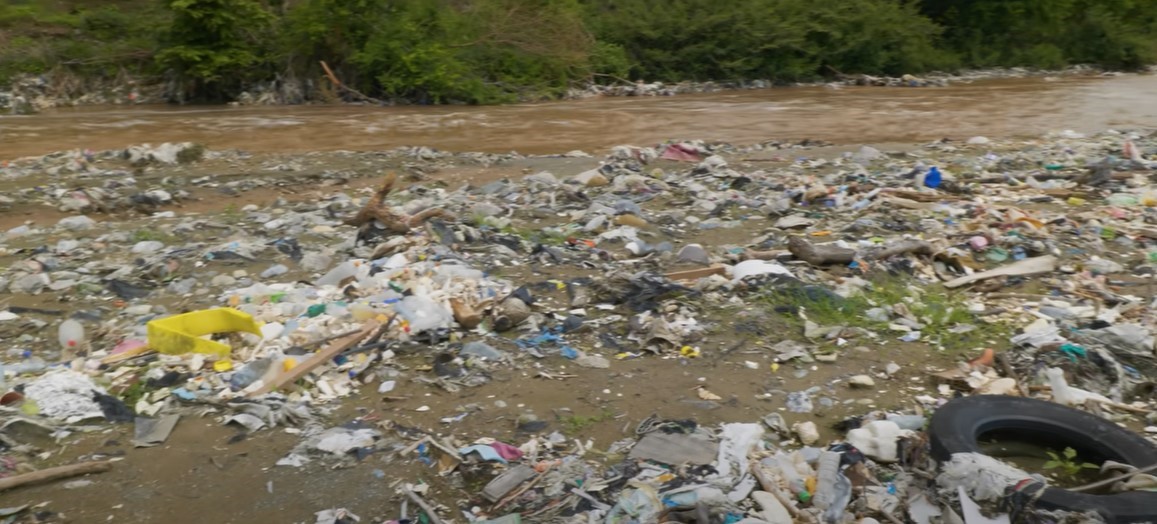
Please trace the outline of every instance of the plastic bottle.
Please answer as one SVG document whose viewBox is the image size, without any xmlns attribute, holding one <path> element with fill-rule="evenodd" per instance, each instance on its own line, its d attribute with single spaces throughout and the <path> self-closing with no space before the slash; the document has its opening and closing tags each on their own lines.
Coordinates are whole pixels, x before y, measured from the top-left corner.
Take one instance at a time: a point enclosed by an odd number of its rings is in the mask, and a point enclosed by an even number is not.
<svg viewBox="0 0 1157 524">
<path fill-rule="evenodd" d="M 58 333 L 60 345 L 64 351 L 77 351 L 85 344 L 85 329 L 81 323 L 73 319 L 67 319 L 60 324 Z"/>
<path fill-rule="evenodd" d="M 395 311 L 409 323 L 411 333 L 417 333 L 431 329 L 448 326 L 453 319 L 452 314 L 445 308 L 433 300 L 422 296 L 412 295 L 404 298 L 393 305 Z"/>
<path fill-rule="evenodd" d="M 229 381 L 231 386 L 234 391 L 242 390 L 263 377 L 273 368 L 273 359 L 268 357 L 253 361 L 247 364 L 242 368 L 234 372 Z"/>
<path fill-rule="evenodd" d="M 6 370 L 15 375 L 28 374 L 37 374 L 43 372 L 47 367 L 47 362 L 40 358 L 34 356 L 15 363 L 9 364 L 5 366 Z"/>
<path fill-rule="evenodd" d="M 337 266 L 318 279 L 315 283 L 319 286 L 324 286 L 328 285 L 337 286 L 345 279 L 356 275 L 361 264 L 360 261 L 352 260 L 343 263 Z"/>
<path fill-rule="evenodd" d="M 284 265 L 278 264 L 268 268 L 259 275 L 263 278 L 270 278 L 284 274 L 288 272 L 288 268 Z"/>
<path fill-rule="evenodd" d="M 1138 199 L 1135 195 L 1124 193 L 1115 193 L 1107 198 L 1108 203 L 1111 205 L 1121 207 L 1128 207 L 1138 205 Z"/>
<path fill-rule="evenodd" d="M 817 466 L 817 485 L 813 500 L 814 506 L 824 511 L 823 516 L 824 522 L 836 523 L 840 521 L 851 496 L 851 482 L 840 471 L 841 453 L 826 451 L 820 455 Z"/>
<path fill-rule="evenodd" d="M 364 321 L 374 317 L 377 314 L 374 308 L 368 304 L 359 302 L 350 305 L 348 309 L 355 320 L 360 321 Z"/>
</svg>

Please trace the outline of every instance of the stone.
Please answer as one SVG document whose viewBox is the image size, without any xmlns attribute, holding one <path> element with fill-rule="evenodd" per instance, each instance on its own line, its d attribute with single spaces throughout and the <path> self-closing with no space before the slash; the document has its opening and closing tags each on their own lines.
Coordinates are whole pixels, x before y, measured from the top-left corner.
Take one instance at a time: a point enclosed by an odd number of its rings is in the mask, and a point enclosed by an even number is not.
<svg viewBox="0 0 1157 524">
<path fill-rule="evenodd" d="M 795 423 L 792 428 L 802 443 L 809 446 L 816 443 L 820 437 L 816 423 L 809 421 Z"/>
<path fill-rule="evenodd" d="M 883 157 L 883 153 L 877 149 L 870 146 L 862 146 L 853 156 L 853 160 L 861 164 L 866 164 Z"/>
<path fill-rule="evenodd" d="M 137 243 L 131 248 L 131 252 L 135 254 L 149 254 L 154 253 L 164 248 L 164 243 L 159 241 L 142 241 Z"/>
<path fill-rule="evenodd" d="M 986 137 L 982 136 L 975 136 L 967 139 L 967 144 L 972 145 L 986 145 L 990 143 L 990 139 Z"/>
<path fill-rule="evenodd" d="M 332 266 L 332 257 L 324 253 L 316 252 L 310 252 L 304 254 L 299 264 L 304 269 L 308 271 L 319 271 L 324 270 Z"/>
<path fill-rule="evenodd" d="M 226 287 L 234 285 L 236 283 L 236 279 L 231 276 L 227 275 L 217 275 L 211 279 L 210 284 L 216 287 Z"/>
<path fill-rule="evenodd" d="M 860 374 L 849 377 L 848 381 L 849 387 L 870 388 L 875 386 L 875 382 L 869 375 Z"/>
<path fill-rule="evenodd" d="M 610 183 L 609 179 L 598 170 L 596 169 L 592 169 L 574 176 L 573 180 L 587 187 L 600 187 L 608 185 Z"/>
<path fill-rule="evenodd" d="M 504 211 L 502 208 L 494 204 L 486 202 L 481 202 L 474 205 L 471 210 L 471 214 L 475 217 L 480 218 L 495 216 L 500 214 Z"/>
<path fill-rule="evenodd" d="M 795 229 L 808 227 L 815 223 L 815 220 L 798 215 L 791 215 L 780 218 L 773 226 L 780 229 Z"/>
<path fill-rule="evenodd" d="M 13 279 L 9 285 L 9 292 L 17 294 L 38 294 L 44 290 L 50 283 L 48 276 L 42 273 L 24 275 Z"/>
<path fill-rule="evenodd" d="M 677 255 L 677 259 L 682 262 L 687 262 L 705 265 L 710 264 L 710 259 L 706 250 L 700 244 L 689 244 L 680 249 Z"/>
<path fill-rule="evenodd" d="M 66 229 L 73 230 L 86 230 L 95 227 L 96 222 L 86 216 L 80 215 L 78 216 L 66 217 L 60 220 L 57 225 Z"/>
<path fill-rule="evenodd" d="M 618 225 L 624 225 L 639 228 L 645 227 L 649 224 L 644 219 L 632 214 L 624 214 L 615 217 L 615 223 Z"/>
<path fill-rule="evenodd" d="M 535 183 L 543 185 L 552 186 L 560 184 L 558 180 L 551 172 L 544 171 L 525 177 L 524 181 L 528 183 Z"/>
</svg>

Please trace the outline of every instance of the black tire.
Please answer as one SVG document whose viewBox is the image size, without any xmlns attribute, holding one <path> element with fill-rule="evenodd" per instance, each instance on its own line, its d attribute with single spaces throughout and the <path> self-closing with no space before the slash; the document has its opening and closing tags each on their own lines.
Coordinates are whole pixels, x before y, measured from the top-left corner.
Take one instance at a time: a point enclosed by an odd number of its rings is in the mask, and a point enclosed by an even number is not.
<svg viewBox="0 0 1157 524">
<path fill-rule="evenodd" d="M 1063 448 L 1072 446 L 1083 459 L 1096 463 L 1111 459 L 1140 468 L 1157 463 L 1157 447 L 1138 435 L 1120 427 L 1108 420 L 1051 402 L 1017 397 L 993 395 L 979 395 L 952 400 L 937 410 L 931 420 L 928 432 L 933 457 L 940 461 L 948 461 L 954 453 L 981 453 L 978 439 L 983 436 L 1030 442 L 1047 447 Z M 1095 511 L 1110 523 L 1157 522 L 1157 492 L 1134 492 L 1104 495 L 1073 492 L 1051 487 L 1046 489 L 1036 503 L 1036 507 L 1044 510 Z"/>
</svg>

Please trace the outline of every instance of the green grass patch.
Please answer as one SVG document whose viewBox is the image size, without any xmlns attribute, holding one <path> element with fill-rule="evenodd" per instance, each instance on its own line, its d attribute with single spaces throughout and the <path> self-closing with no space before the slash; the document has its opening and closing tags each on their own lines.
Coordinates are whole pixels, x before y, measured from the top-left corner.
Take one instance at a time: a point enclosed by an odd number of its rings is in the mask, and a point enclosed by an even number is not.
<svg viewBox="0 0 1157 524">
<path fill-rule="evenodd" d="M 154 241 L 159 241 L 166 244 L 170 244 L 176 241 L 176 238 L 171 235 L 158 231 L 146 229 L 137 229 L 131 234 L 130 238 L 133 242 Z"/>
<path fill-rule="evenodd" d="M 797 286 L 766 291 L 757 295 L 757 302 L 782 314 L 789 323 L 801 329 L 806 319 L 822 326 L 839 325 L 869 329 L 887 337 L 899 338 L 901 333 L 888 327 L 899 318 L 899 310 L 905 310 L 920 324 L 921 342 L 950 351 L 958 351 L 992 346 L 1007 341 L 1012 331 L 1011 327 L 1005 324 L 984 322 L 969 311 L 965 293 L 949 291 L 938 284 L 928 285 L 919 283 L 911 279 L 886 276 L 874 279 L 858 293 L 846 298 L 820 286 Z M 866 312 L 874 308 L 892 309 L 891 323 L 871 319 Z M 971 331 L 958 332 L 968 326 L 973 326 Z"/>
<path fill-rule="evenodd" d="M 559 417 L 559 422 L 562 426 L 565 433 L 572 435 L 577 434 L 599 423 L 609 421 L 614 419 L 614 412 L 604 407 L 598 414 L 587 416 L 573 414 Z"/>
</svg>

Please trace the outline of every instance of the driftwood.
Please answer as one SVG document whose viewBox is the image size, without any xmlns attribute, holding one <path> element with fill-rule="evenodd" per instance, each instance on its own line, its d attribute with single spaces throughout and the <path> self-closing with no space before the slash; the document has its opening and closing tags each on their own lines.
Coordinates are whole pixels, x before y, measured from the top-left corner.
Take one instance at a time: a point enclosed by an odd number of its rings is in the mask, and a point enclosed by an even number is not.
<svg viewBox="0 0 1157 524">
<path fill-rule="evenodd" d="M 742 255 L 743 260 L 778 260 L 791 252 L 781 250 L 773 250 L 763 251 L 748 249 L 746 249 Z"/>
<path fill-rule="evenodd" d="M 788 241 L 788 247 L 791 254 L 796 258 L 816 266 L 831 265 L 835 264 L 846 265 L 858 258 L 865 260 L 883 260 L 897 255 L 908 254 L 930 256 L 934 254 L 934 248 L 932 244 L 926 241 L 914 239 L 904 240 L 880 247 L 874 247 L 862 252 L 833 245 L 820 245 L 812 244 L 801 237 L 791 237 Z"/>
<path fill-rule="evenodd" d="M 867 252 L 862 255 L 862 258 L 869 260 L 877 260 L 884 259 L 903 254 L 911 254 L 929 256 L 934 253 L 933 246 L 927 241 L 910 239 L 904 240 L 887 245 L 880 249 Z"/>
<path fill-rule="evenodd" d="M 11 489 L 24 486 L 62 479 L 86 474 L 107 472 L 113 467 L 110 461 L 92 461 L 46 469 L 0 479 L 0 491 Z"/>
<path fill-rule="evenodd" d="M 845 265 L 850 263 L 855 259 L 856 251 L 851 249 L 830 245 L 815 245 L 800 237 L 791 237 L 788 242 L 788 248 L 792 255 L 815 266 L 830 265 L 834 264 Z"/>
<path fill-rule="evenodd" d="M 345 224 L 355 226 L 365 226 L 376 220 L 384 224 L 389 231 L 398 234 L 406 234 L 412 229 L 433 218 L 442 218 L 448 220 L 455 220 L 455 215 L 441 208 L 430 208 L 413 215 L 409 215 L 395 210 L 385 202 L 386 196 L 393 190 L 398 178 L 396 173 L 389 173 L 384 179 L 383 183 L 362 209 L 354 216 L 344 221 Z"/>
<path fill-rule="evenodd" d="M 722 275 L 726 273 L 726 268 L 722 266 L 713 266 L 709 267 L 668 273 L 663 276 L 673 281 L 692 280 L 697 280 L 706 277 L 716 275 Z"/>
<path fill-rule="evenodd" d="M 998 268 L 958 278 L 944 283 L 944 287 L 951 289 L 988 279 L 1003 276 L 1025 276 L 1052 272 L 1056 269 L 1057 261 L 1056 257 L 1050 255 L 1041 257 L 1029 258 Z"/>
<path fill-rule="evenodd" d="M 346 85 L 340 81 L 325 61 L 319 61 L 326 75 L 335 87 L 351 94 L 365 101 L 380 105 L 384 105 L 383 101 L 366 95 Z"/>
<path fill-rule="evenodd" d="M 315 353 L 294 367 L 275 376 L 261 387 L 246 395 L 251 398 L 263 395 L 276 390 L 303 377 L 314 369 L 324 364 L 370 335 L 381 325 L 376 320 L 368 320 L 363 325 L 362 329 L 332 341 L 330 345 Z"/>
</svg>

